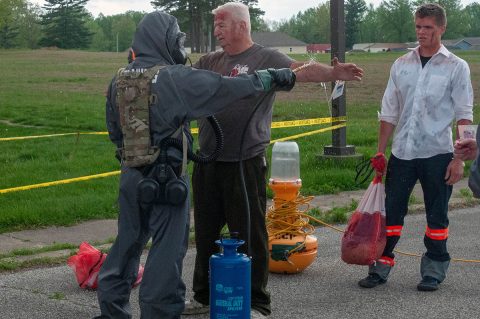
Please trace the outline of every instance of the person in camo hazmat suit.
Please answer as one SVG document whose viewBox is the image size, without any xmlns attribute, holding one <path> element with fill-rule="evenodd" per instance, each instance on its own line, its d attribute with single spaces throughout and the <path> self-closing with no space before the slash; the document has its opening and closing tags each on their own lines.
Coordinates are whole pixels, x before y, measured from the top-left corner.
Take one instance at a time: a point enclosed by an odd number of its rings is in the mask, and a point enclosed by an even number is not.
<svg viewBox="0 0 480 319">
<path fill-rule="evenodd" d="M 181 278 L 183 260 L 187 249 L 189 230 L 189 220 L 188 177 L 181 173 L 183 153 L 179 149 L 169 148 L 167 152 L 167 163 L 176 176 L 186 185 L 187 197 L 180 203 L 155 202 L 146 209 L 138 201 L 137 185 L 145 178 L 144 173 L 156 168 L 157 162 L 143 167 L 129 167 L 122 159 L 119 193 L 118 235 L 100 271 L 97 292 L 101 313 L 97 318 L 132 318 L 129 300 L 132 285 L 136 279 L 141 255 L 148 240 L 152 239 L 151 247 L 148 254 L 139 293 L 141 318 L 179 319 L 184 308 L 185 285 Z M 139 72 L 161 65 L 160 69 L 153 75 L 150 86 L 151 94 L 156 96 L 149 106 L 149 128 L 152 145 L 158 145 L 166 138 L 170 137 L 183 126 L 183 139 L 192 147 L 192 137 L 188 129 L 188 121 L 209 116 L 223 109 L 234 101 L 250 95 L 263 94 L 273 87 L 277 90 L 290 90 L 295 84 L 295 75 L 290 69 L 262 70 L 252 75 L 243 75 L 235 78 L 225 77 L 213 72 L 184 66 L 186 55 L 183 45 L 185 35 L 180 30 L 175 17 L 159 11 L 147 14 L 139 24 L 135 33 L 132 46 L 136 59 L 126 67 L 126 71 Z M 108 87 L 106 107 L 106 122 L 110 138 L 120 152 L 125 144 L 117 101 L 116 76 Z"/>
</svg>

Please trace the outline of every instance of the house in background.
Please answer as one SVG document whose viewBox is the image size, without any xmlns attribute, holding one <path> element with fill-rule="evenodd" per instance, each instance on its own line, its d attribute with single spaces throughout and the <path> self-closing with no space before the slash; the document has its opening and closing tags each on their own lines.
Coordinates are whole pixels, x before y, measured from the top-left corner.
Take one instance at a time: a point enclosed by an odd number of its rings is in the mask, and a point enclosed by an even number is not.
<svg viewBox="0 0 480 319">
<path fill-rule="evenodd" d="M 252 38 L 254 42 L 266 47 L 274 48 L 283 53 L 287 54 L 291 53 L 306 54 L 307 52 L 307 44 L 286 34 L 282 32 L 252 32 Z"/>
<path fill-rule="evenodd" d="M 306 48 L 307 49 L 307 53 L 327 53 L 331 52 L 331 44 L 308 44 Z"/>
<path fill-rule="evenodd" d="M 470 44 L 470 50 L 480 50 L 480 37 L 467 37 L 463 39 L 466 42 Z"/>
<path fill-rule="evenodd" d="M 377 52 L 402 51 L 409 49 L 412 49 L 418 46 L 418 42 L 410 42 L 406 43 L 362 43 L 354 44 L 352 51 Z M 449 50 L 480 50 L 480 37 L 468 37 L 464 38 L 448 40 L 442 40 L 442 44 Z"/>
<path fill-rule="evenodd" d="M 382 52 L 399 51 L 403 51 L 407 49 L 407 44 L 405 43 L 375 43 L 368 47 L 368 52 L 376 53 L 377 52 Z"/>
<path fill-rule="evenodd" d="M 375 53 L 379 52 L 402 51 L 407 49 L 407 47 L 408 47 L 406 43 L 362 43 L 358 44 L 354 44 L 352 50 L 353 51 L 362 51 Z"/>
<path fill-rule="evenodd" d="M 369 47 L 375 43 L 357 43 L 359 44 L 354 44 L 352 48 L 352 51 L 363 51 L 368 52 L 368 47 Z"/>
<path fill-rule="evenodd" d="M 444 46 L 449 50 L 466 50 L 470 49 L 471 45 L 472 44 L 468 43 L 465 39 L 456 39 L 454 40 L 443 40 L 441 41 Z"/>
</svg>

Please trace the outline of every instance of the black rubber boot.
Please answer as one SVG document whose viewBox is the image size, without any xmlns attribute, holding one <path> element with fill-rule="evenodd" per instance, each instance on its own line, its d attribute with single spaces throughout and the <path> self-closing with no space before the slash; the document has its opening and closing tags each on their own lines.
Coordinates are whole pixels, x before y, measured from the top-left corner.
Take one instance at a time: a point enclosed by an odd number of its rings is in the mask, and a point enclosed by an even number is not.
<svg viewBox="0 0 480 319">
<path fill-rule="evenodd" d="M 373 264 L 369 266 L 368 276 L 358 282 L 358 286 L 365 288 L 373 288 L 377 286 L 386 282 L 389 274 L 391 270 L 392 266 L 377 261 Z"/>
<path fill-rule="evenodd" d="M 447 269 L 448 271 L 450 261 L 439 261 L 433 260 L 427 257 L 425 253 L 422 257 L 420 271 L 422 278 L 421 282 L 417 286 L 418 291 L 434 291 L 439 288 L 439 284 L 443 282 L 446 277 Z"/>
<path fill-rule="evenodd" d="M 417 286 L 417 289 L 420 291 L 434 291 L 438 289 L 439 282 L 438 280 L 434 278 L 429 276 L 425 276 Z"/>
<path fill-rule="evenodd" d="M 379 274 L 373 273 L 374 274 L 370 274 L 365 278 L 359 281 L 358 284 L 360 287 L 367 288 L 373 288 L 381 284 L 383 284 L 387 281 L 386 280 L 381 278 Z"/>
</svg>

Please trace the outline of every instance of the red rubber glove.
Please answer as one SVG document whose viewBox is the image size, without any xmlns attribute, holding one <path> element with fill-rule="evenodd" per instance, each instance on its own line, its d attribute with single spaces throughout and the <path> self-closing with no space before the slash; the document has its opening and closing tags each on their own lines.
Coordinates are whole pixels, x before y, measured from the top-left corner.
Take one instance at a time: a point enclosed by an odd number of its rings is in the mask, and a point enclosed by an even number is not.
<svg viewBox="0 0 480 319">
<path fill-rule="evenodd" d="M 375 171 L 376 175 L 374 180 L 374 184 L 376 182 L 381 182 L 383 176 L 386 170 L 387 162 L 387 160 L 384 154 L 385 153 L 378 152 L 374 157 L 370 159 L 371 165 L 372 167 Z"/>
</svg>

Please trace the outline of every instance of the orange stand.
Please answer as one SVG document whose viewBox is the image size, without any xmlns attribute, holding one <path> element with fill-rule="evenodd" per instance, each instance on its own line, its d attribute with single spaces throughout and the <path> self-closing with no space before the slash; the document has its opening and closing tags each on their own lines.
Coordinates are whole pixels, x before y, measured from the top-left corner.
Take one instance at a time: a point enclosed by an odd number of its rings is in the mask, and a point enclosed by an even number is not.
<svg viewBox="0 0 480 319">
<path fill-rule="evenodd" d="M 275 273 L 287 273 L 285 274 L 299 273 L 309 266 L 315 259 L 317 255 L 317 249 L 318 245 L 316 236 L 293 234 L 286 231 L 281 234 L 274 236 L 269 236 L 269 250 L 270 254 L 269 261 L 269 271 Z M 275 194 L 274 201 L 273 210 L 278 210 L 283 209 L 287 206 L 292 206 L 296 211 L 296 205 L 295 201 L 299 195 L 299 190 L 301 187 L 301 179 L 294 181 L 270 181 L 269 186 Z M 291 224 L 295 223 L 296 217 L 294 215 L 289 219 L 285 219 L 284 221 Z"/>
</svg>

